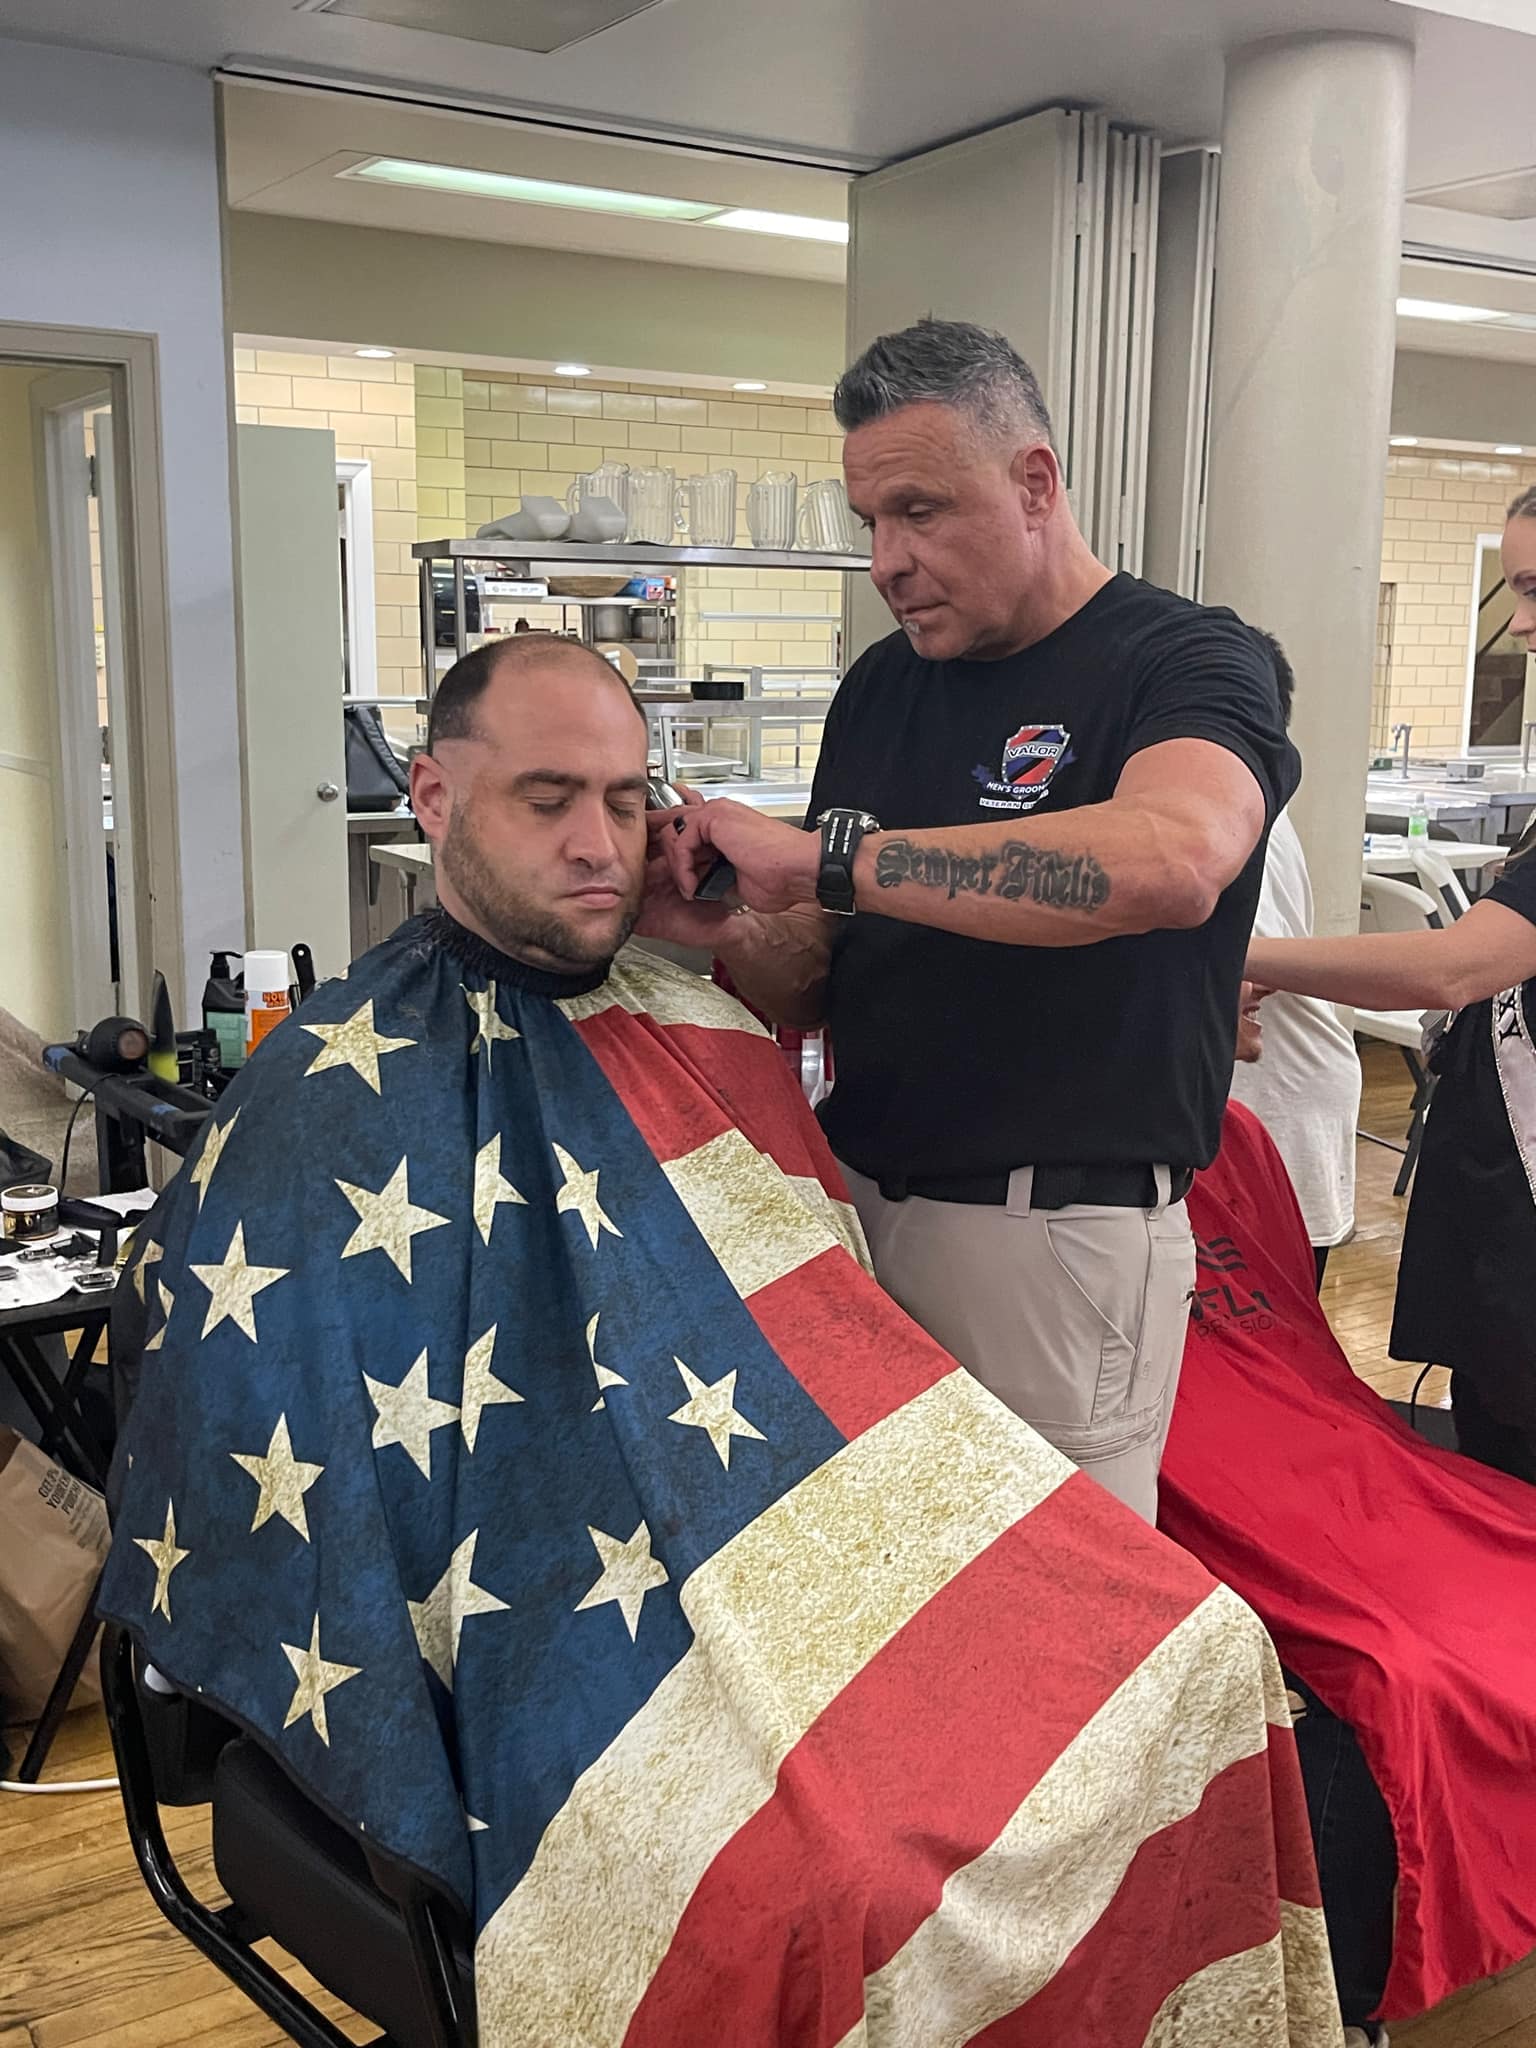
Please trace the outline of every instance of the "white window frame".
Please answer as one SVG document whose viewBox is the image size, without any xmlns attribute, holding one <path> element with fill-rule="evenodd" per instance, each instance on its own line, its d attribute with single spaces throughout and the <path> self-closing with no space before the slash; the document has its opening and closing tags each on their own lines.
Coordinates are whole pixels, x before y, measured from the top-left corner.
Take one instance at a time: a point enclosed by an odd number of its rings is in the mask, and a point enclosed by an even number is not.
<svg viewBox="0 0 1536 2048">
<path fill-rule="evenodd" d="M 1474 693 L 1476 661 L 1480 628 L 1480 609 L 1482 598 L 1482 569 L 1485 550 L 1499 551 L 1502 547 L 1503 533 L 1478 533 L 1475 540 L 1470 599 L 1470 613 L 1461 734 L 1461 751 L 1465 756 L 1471 749 L 1470 724 Z"/>
<path fill-rule="evenodd" d="M 344 695 L 344 701 L 376 702 L 378 683 L 376 600 L 371 462 L 364 460 L 337 458 L 336 475 L 342 490 L 347 543 L 346 596 L 351 687 Z"/>
</svg>

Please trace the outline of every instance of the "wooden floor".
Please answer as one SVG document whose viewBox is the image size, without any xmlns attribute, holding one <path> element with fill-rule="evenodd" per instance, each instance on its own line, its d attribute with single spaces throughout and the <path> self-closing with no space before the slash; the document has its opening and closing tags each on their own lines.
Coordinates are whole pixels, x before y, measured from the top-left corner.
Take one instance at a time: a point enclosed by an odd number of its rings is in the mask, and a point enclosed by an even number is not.
<svg viewBox="0 0 1536 2048">
<path fill-rule="evenodd" d="M 31 1798 L 0 1794 L 0 2048 L 283 2048 L 286 2039 L 161 1919 L 133 1868 L 115 1794 Z M 1417 1370 L 1388 1361 L 1386 1347 L 1402 1207 L 1390 1194 L 1397 1156 L 1362 1142 L 1356 1239 L 1333 1254 L 1323 1301 L 1356 1370 L 1390 1398 L 1406 1398 Z M 1418 2023 L 1393 2030 L 1394 2048 L 1536 2048 L 1536 1967 L 1536 1962 L 1461 1995 Z M 100 1714 L 93 1710 L 72 1716 L 55 1748 L 48 1775 L 73 1778 L 109 1774 L 111 1759 Z M 1407 1119 L 1406 1091 L 1397 1057 L 1382 1048 L 1368 1056 L 1364 1127 L 1398 1138 Z M 171 1847 L 196 1888 L 216 1900 L 205 1811 L 166 1815 Z M 353 2039 L 366 2040 L 372 2031 L 320 1996 Z M 1444 1400 L 1443 1374 L 1435 1373 L 1419 1398 Z M 288 1974 L 314 1994 L 304 1974 L 288 1964 Z"/>
</svg>

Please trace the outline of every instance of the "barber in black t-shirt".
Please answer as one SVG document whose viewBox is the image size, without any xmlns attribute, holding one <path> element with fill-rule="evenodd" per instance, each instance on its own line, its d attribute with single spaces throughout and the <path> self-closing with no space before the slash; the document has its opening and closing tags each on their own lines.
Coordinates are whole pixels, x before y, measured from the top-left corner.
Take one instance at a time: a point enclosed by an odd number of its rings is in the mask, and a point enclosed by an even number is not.
<svg viewBox="0 0 1536 2048">
<path fill-rule="evenodd" d="M 1243 960 L 1259 889 L 1268 827 L 1298 783 L 1268 647 L 1231 613 L 1204 609 L 1102 566 L 1075 526 L 1037 380 L 1005 340 L 967 324 L 927 321 L 878 341 L 843 376 L 835 396 L 851 503 L 872 533 L 872 577 L 902 628 L 855 663 L 829 714 L 811 805 L 814 836 L 722 799 L 661 818 L 643 931 L 715 949 L 745 999 L 784 1024 L 829 1027 L 837 1078 L 823 1126 L 848 1175 L 882 1283 L 947 1349 L 1043 1434 L 1150 1520 L 1182 1348 L 1195 1261 L 1182 1197 L 1192 1171 L 1214 1157 L 1231 1072 Z M 743 915 L 690 900 L 697 877 L 720 854 L 736 865 Z"/>
</svg>

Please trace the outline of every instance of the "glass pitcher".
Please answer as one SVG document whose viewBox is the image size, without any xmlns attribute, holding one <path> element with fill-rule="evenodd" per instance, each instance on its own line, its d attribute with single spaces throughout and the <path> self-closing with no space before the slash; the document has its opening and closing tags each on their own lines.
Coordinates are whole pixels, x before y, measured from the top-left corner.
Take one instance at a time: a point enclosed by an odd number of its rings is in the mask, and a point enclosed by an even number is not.
<svg viewBox="0 0 1536 2048">
<path fill-rule="evenodd" d="M 577 476 L 567 493 L 566 508 L 574 515 L 579 511 L 582 500 L 587 498 L 606 499 L 627 515 L 631 472 L 628 464 L 610 461 L 602 463 L 592 470 Z"/>
<path fill-rule="evenodd" d="M 626 538 L 630 541 L 665 545 L 673 540 L 677 482 L 675 473 L 671 468 L 648 467 L 632 470 L 629 475 L 628 526 Z"/>
<path fill-rule="evenodd" d="M 795 546 L 798 479 L 795 473 L 768 471 L 749 488 L 747 504 L 747 521 L 752 544 L 760 549 L 789 550 Z"/>
<path fill-rule="evenodd" d="M 689 545 L 705 547 L 734 546 L 736 535 L 736 506 L 737 472 L 729 468 L 685 479 L 678 487 L 677 527 L 687 531 Z"/>
<path fill-rule="evenodd" d="M 808 486 L 800 510 L 798 525 L 798 543 L 801 547 L 823 552 L 846 553 L 851 551 L 853 539 L 852 518 L 844 484 L 838 479 L 822 479 Z"/>
</svg>

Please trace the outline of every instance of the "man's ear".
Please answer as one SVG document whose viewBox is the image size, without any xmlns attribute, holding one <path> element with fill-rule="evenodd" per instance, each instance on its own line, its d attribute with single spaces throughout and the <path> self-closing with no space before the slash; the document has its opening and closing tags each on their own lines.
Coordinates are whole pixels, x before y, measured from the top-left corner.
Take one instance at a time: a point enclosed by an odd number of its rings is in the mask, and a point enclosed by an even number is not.
<svg viewBox="0 0 1536 2048">
<path fill-rule="evenodd" d="M 411 762 L 409 792 L 411 809 L 430 842 L 436 846 L 446 834 L 452 807 L 452 790 L 442 764 L 430 754 L 424 752 L 416 755 Z"/>
<path fill-rule="evenodd" d="M 1043 524 L 1053 511 L 1062 488 L 1061 472 L 1056 455 L 1046 442 L 1029 445 L 1017 451 L 1010 464 L 1010 478 L 1020 495 L 1028 522 L 1033 526 Z"/>
</svg>

